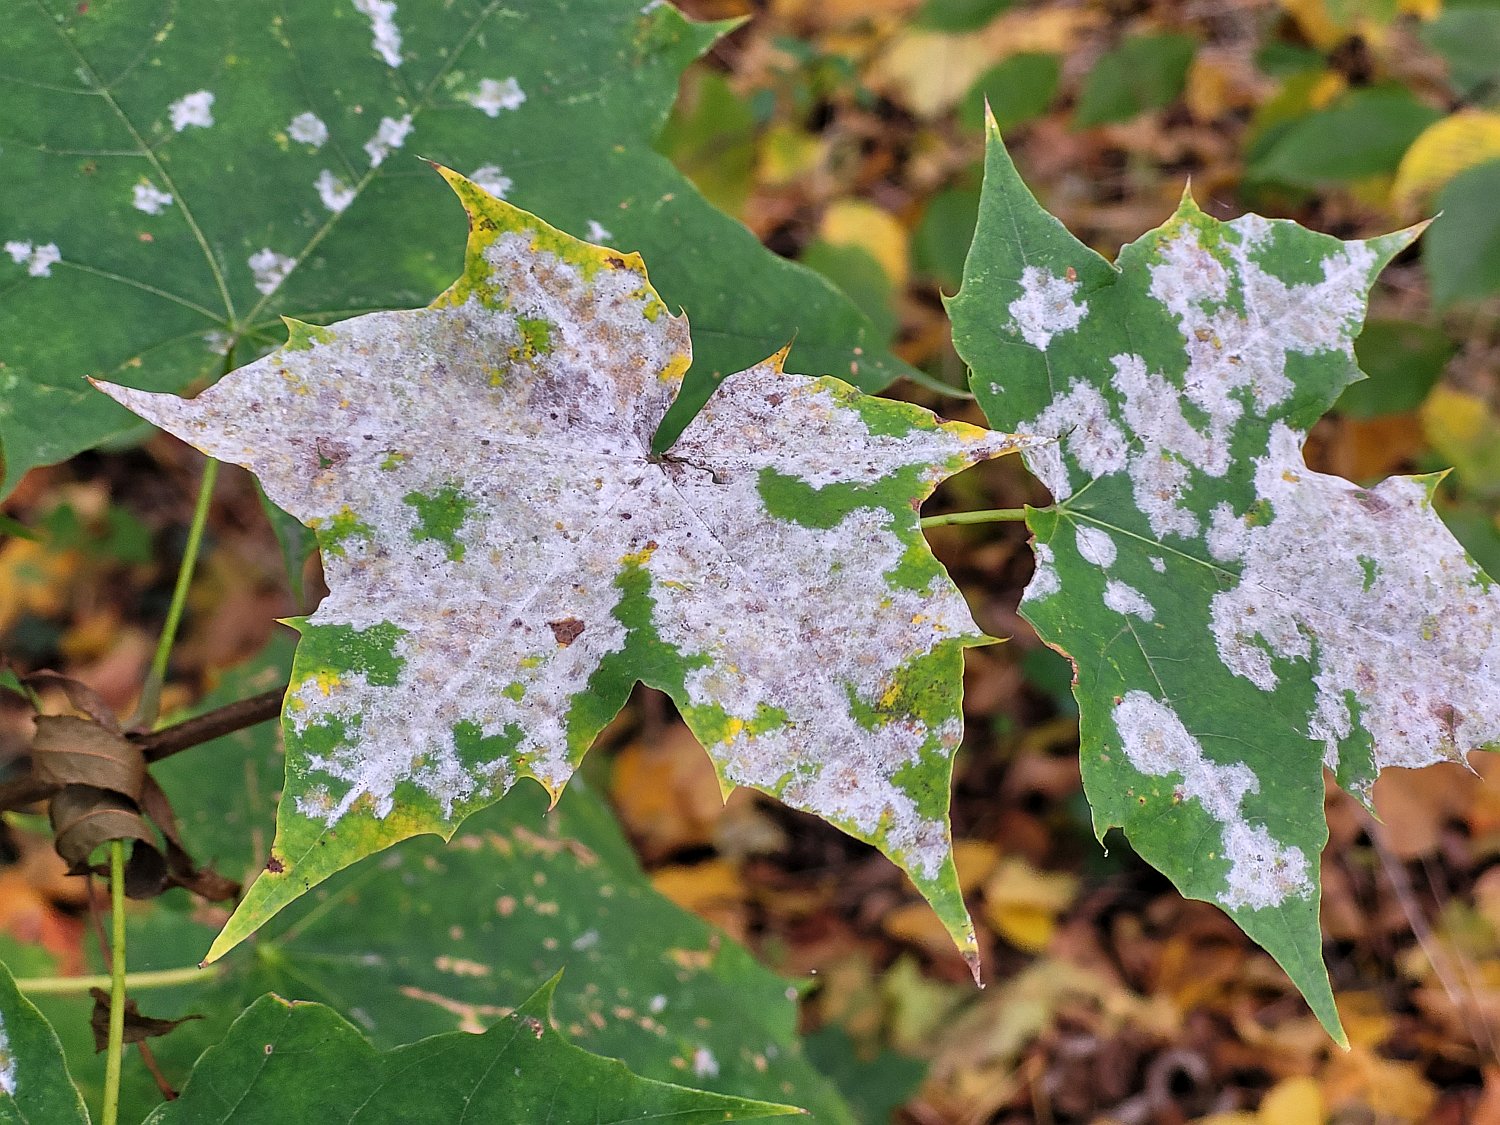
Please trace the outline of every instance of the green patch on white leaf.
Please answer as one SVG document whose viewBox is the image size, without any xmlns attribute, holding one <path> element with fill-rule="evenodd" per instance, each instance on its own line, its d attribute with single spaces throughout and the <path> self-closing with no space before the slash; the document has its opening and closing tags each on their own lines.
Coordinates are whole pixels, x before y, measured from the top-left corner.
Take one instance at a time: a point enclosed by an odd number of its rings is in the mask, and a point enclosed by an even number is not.
<svg viewBox="0 0 1500 1125">
<path fill-rule="evenodd" d="M 753 785 L 877 845 L 913 877 L 966 954 L 974 947 L 949 848 L 948 783 L 961 732 L 962 649 L 987 641 L 920 535 L 916 507 L 945 476 L 1017 446 L 1012 438 L 865 396 L 840 380 L 784 374 L 780 355 L 725 379 L 700 415 L 662 456 L 650 444 L 690 362 L 686 322 L 665 312 L 638 258 L 575 240 L 444 171 L 471 214 L 465 275 L 428 309 L 370 314 L 330 326 L 228 376 L 193 401 L 103 385 L 118 401 L 218 458 L 250 467 L 275 503 L 318 530 L 330 593 L 303 630 L 284 712 L 288 769 L 273 858 L 208 956 L 217 957 L 310 886 L 364 855 L 422 831 L 446 834 L 525 776 L 557 795 L 637 680 L 669 692 L 712 756 L 724 786 Z"/>
<path fill-rule="evenodd" d="M 1317 858 L 1325 842 L 1323 766 L 1364 800 L 1380 767 L 1448 761 L 1500 740 L 1500 598 L 1430 509 L 1431 479 L 1394 478 L 1370 490 L 1307 469 L 1301 449 L 1308 429 L 1358 374 L 1352 349 L 1375 275 L 1417 232 L 1348 243 L 1253 214 L 1222 224 L 1185 199 L 1168 223 L 1128 246 L 1112 265 L 1073 239 L 1026 191 L 997 136 L 991 137 L 979 224 L 961 292 L 951 305 L 957 346 L 973 368 L 973 387 L 993 425 L 1056 439 L 1024 455 L 1057 504 L 1029 512 L 1038 565 L 1021 607 L 1043 638 L 1071 656 L 1076 666 L 1084 775 L 1099 834 L 1121 825 L 1138 850 L 1189 895 L 1221 905 L 1282 963 L 1331 1032 L 1339 1026 L 1320 952 Z"/>
</svg>

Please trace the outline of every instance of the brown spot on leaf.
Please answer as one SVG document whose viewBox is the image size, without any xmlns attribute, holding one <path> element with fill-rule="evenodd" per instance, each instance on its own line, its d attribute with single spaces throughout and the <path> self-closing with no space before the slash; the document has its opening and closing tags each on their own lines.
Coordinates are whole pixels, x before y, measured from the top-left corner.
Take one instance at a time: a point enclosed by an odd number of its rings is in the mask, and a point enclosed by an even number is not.
<svg viewBox="0 0 1500 1125">
<path fill-rule="evenodd" d="M 268 859 L 266 866 L 266 871 L 273 874 L 278 874 L 284 872 L 285 868 L 284 863 L 278 858 L 273 856 Z"/>
<path fill-rule="evenodd" d="M 541 1039 L 544 1032 L 544 1028 L 542 1022 L 537 1018 L 533 1016 L 528 1016 L 522 1021 L 531 1032 L 536 1039 Z"/>
<path fill-rule="evenodd" d="M 570 617 L 561 620 L 548 622 L 549 627 L 552 631 L 559 645 L 566 647 L 572 644 L 581 634 L 585 628 L 584 622 L 576 618 Z"/>
</svg>

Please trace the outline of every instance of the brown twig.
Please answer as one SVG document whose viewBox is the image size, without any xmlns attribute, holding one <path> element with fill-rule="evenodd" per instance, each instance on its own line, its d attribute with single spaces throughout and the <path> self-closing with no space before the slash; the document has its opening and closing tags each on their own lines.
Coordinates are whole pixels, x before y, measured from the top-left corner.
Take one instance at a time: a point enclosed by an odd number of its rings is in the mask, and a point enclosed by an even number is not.
<svg viewBox="0 0 1500 1125">
<path fill-rule="evenodd" d="M 151 733 L 127 736 L 142 749 L 148 762 L 156 762 L 197 745 L 258 724 L 276 717 L 280 714 L 285 688 L 278 688 L 253 697 L 237 701 L 195 717 Z"/>
</svg>

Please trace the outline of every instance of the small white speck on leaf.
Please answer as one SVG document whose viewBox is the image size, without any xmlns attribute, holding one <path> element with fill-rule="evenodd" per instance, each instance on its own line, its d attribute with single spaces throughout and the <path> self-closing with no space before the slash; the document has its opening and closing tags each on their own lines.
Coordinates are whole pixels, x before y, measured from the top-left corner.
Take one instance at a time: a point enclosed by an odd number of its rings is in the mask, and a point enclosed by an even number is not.
<svg viewBox="0 0 1500 1125">
<path fill-rule="evenodd" d="M 255 288 L 262 293 L 268 295 L 277 289 L 296 265 L 295 259 L 275 252 L 268 248 L 263 248 L 248 258 L 248 264 L 253 274 Z"/>
<path fill-rule="evenodd" d="M 1009 303 L 1008 310 L 1012 319 L 1008 329 L 1020 333 L 1027 343 L 1045 352 L 1054 336 L 1076 329 L 1088 312 L 1087 302 L 1075 299 L 1079 285 L 1076 280 L 1055 276 L 1038 267 L 1029 266 L 1024 269 L 1020 280 L 1023 290 L 1022 295 Z"/>
<path fill-rule="evenodd" d="M 528 98 L 513 75 L 502 80 L 487 78 L 480 81 L 478 90 L 462 96 L 463 100 L 489 117 L 497 117 L 502 110 L 513 111 L 519 108 Z"/>
<path fill-rule="evenodd" d="M 394 21 L 397 5 L 391 0 L 353 0 L 354 8 L 371 20 L 372 48 L 391 68 L 399 67 L 403 61 L 401 53 L 402 37 Z"/>
<path fill-rule="evenodd" d="M 305 144 L 317 149 L 327 142 L 329 134 L 326 124 L 313 112 L 303 112 L 292 118 L 287 128 L 288 136 L 294 141 Z"/>
<path fill-rule="evenodd" d="M 498 165 L 486 164 L 476 169 L 470 176 L 470 180 L 498 199 L 506 199 L 508 192 L 513 188 L 513 180 L 504 174 Z"/>
<path fill-rule="evenodd" d="M 61 261 L 61 254 L 55 243 L 48 243 L 36 246 L 27 241 L 13 241 L 4 243 L 4 250 L 15 263 L 26 265 L 29 277 L 51 277 L 51 266 Z"/>
<path fill-rule="evenodd" d="M 148 180 L 143 180 L 133 186 L 132 207 L 149 215 L 155 215 L 173 203 L 173 195 L 159 189 Z"/>
<path fill-rule="evenodd" d="M 169 105 L 170 120 L 174 131 L 180 133 L 190 127 L 208 128 L 215 123 L 211 112 L 216 96 L 206 89 L 187 94 Z"/>
<path fill-rule="evenodd" d="M 692 1064 L 694 1075 L 699 1078 L 709 1078 L 718 1077 L 720 1070 L 719 1063 L 711 1050 L 705 1046 L 699 1046 L 693 1051 Z"/>
<path fill-rule="evenodd" d="M 1155 617 L 1155 609 L 1141 592 L 1125 583 L 1115 579 L 1109 579 L 1106 584 L 1103 600 L 1106 607 L 1122 615 L 1133 615 L 1147 622 L 1153 621 Z"/>
<path fill-rule="evenodd" d="M 613 238 L 613 233 L 596 220 L 590 219 L 588 223 L 586 236 L 588 241 L 598 244 L 602 244 Z"/>
<path fill-rule="evenodd" d="M 372 167 L 378 167 L 389 155 L 393 150 L 402 148 L 412 129 L 412 116 L 408 114 L 398 119 L 383 116 L 375 134 L 364 146 Z"/>
<path fill-rule="evenodd" d="M 1117 549 L 1114 541 L 1108 533 L 1098 528 L 1083 526 L 1079 526 L 1076 531 L 1076 541 L 1078 552 L 1085 560 L 1102 569 L 1106 569 L 1113 565 L 1117 557 Z"/>
<path fill-rule="evenodd" d="M 347 185 L 329 169 L 322 169 L 314 185 L 325 208 L 336 214 L 340 213 L 352 203 L 356 195 L 356 190 Z"/>
</svg>

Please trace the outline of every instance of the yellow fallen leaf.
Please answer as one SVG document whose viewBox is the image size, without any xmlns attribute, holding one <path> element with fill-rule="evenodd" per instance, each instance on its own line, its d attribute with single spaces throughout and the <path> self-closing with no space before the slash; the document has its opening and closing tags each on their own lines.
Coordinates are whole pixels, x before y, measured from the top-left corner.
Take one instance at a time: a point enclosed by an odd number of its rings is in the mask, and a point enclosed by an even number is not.
<svg viewBox="0 0 1500 1125">
<path fill-rule="evenodd" d="M 824 144 L 820 139 L 794 125 L 783 124 L 769 127 L 761 137 L 757 155 L 757 179 L 762 184 L 771 187 L 787 186 L 812 174 L 821 163 L 824 155 Z"/>
<path fill-rule="evenodd" d="M 1401 160 L 1391 191 L 1391 204 L 1398 208 L 1408 207 L 1418 199 L 1436 191 L 1461 172 L 1478 164 L 1500 157 L 1500 113 L 1477 110 L 1462 110 L 1430 126 L 1416 138 Z"/>
<path fill-rule="evenodd" d="M 835 246 L 853 246 L 863 249 L 873 257 L 894 288 L 904 285 L 909 274 L 908 233 L 894 216 L 865 200 L 846 199 L 834 201 L 826 210 L 819 228 L 820 238 Z"/>
<path fill-rule="evenodd" d="M 1424 434 L 1437 453 L 1457 470 L 1465 487 L 1487 495 L 1500 494 L 1500 421 L 1483 398 L 1440 384 L 1429 393 L 1420 410 Z"/>
<path fill-rule="evenodd" d="M 684 909 L 701 914 L 731 904 L 738 904 L 744 898 L 744 888 L 737 869 L 726 861 L 715 859 L 690 866 L 674 866 L 662 868 L 651 874 L 651 881 L 657 891 Z"/>
<path fill-rule="evenodd" d="M 1071 875 L 1038 871 L 1020 859 L 1012 858 L 1001 863 L 984 885 L 984 916 L 996 932 L 1018 948 L 1028 952 L 1039 952 L 1046 947 L 1056 926 L 1057 916 L 1071 904 L 1078 888 L 1078 880 Z"/>
<path fill-rule="evenodd" d="M 1267 1092 L 1262 1101 L 1255 1119 L 1258 1125 L 1314 1125 L 1325 1120 L 1326 1110 L 1321 1090 L 1316 1080 L 1308 1076 L 1297 1076 L 1280 1081 Z"/>
<path fill-rule="evenodd" d="M 954 842 L 953 851 L 961 891 L 967 895 L 978 889 L 991 874 L 1000 861 L 1000 851 L 996 845 L 989 841 L 960 839 Z"/>
</svg>

